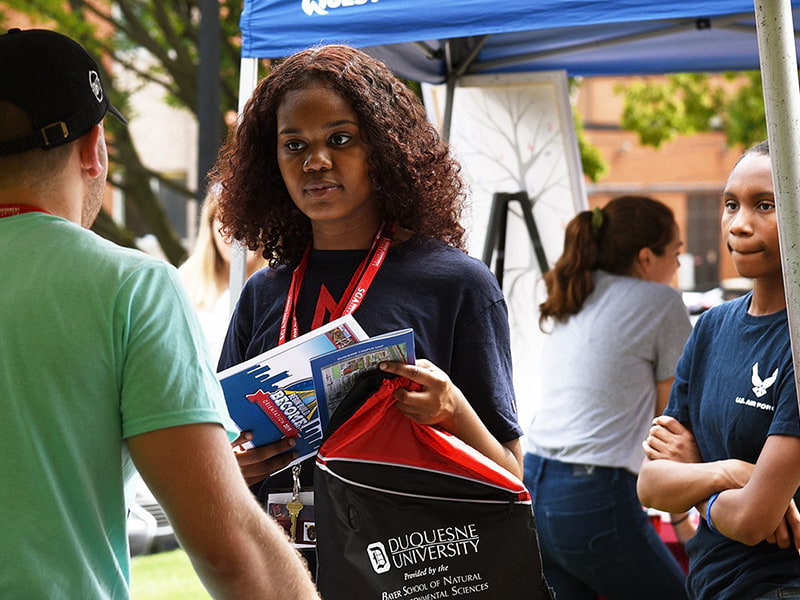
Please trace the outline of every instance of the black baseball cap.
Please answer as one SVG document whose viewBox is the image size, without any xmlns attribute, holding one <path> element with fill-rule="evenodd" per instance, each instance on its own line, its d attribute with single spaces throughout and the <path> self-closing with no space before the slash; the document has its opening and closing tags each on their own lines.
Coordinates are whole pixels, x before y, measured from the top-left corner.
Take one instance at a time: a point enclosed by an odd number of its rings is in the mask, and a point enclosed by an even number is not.
<svg viewBox="0 0 800 600">
<path fill-rule="evenodd" d="M 8 102 L 23 111 L 33 123 L 34 133 L 20 138 L 0 142 L 0 155 L 16 154 L 37 148 L 50 149 L 70 142 L 84 135 L 110 111 L 124 124 L 128 122 L 109 101 L 96 62 L 82 46 L 68 37 L 53 31 L 37 29 L 26 30 L 12 29 L 0 37 L 0 101 Z"/>
</svg>

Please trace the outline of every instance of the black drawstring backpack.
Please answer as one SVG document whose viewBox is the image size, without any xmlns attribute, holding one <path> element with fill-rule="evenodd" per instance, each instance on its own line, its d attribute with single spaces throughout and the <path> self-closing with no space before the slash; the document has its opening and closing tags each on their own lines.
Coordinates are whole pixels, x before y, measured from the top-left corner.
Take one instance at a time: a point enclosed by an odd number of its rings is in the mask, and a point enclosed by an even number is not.
<svg viewBox="0 0 800 600">
<path fill-rule="evenodd" d="M 454 436 L 438 428 L 418 424 L 397 411 L 392 394 L 399 386 L 413 388 L 416 384 L 404 378 L 391 378 L 377 370 L 362 375 L 332 416 L 317 458 L 314 478 L 318 565 L 317 585 L 324 600 L 431 600 L 443 598 L 516 599 L 534 600 L 554 598 L 544 580 L 530 496 L 519 479 Z"/>
</svg>

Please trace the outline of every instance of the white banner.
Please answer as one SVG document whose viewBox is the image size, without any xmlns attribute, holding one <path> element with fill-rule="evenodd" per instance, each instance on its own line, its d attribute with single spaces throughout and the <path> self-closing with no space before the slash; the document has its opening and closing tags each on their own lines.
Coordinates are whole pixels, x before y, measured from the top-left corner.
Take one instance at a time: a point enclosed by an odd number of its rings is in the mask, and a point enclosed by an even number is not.
<svg viewBox="0 0 800 600">
<path fill-rule="evenodd" d="M 488 230 L 495 193 L 526 192 L 531 204 L 533 217 L 547 264 L 551 266 L 562 252 L 564 227 L 574 215 L 588 206 L 565 71 L 468 76 L 461 79 L 454 92 L 450 141 L 454 153 L 462 164 L 464 176 L 471 188 L 471 215 L 465 224 L 469 235 L 469 253 L 475 257 L 492 256 L 491 268 L 496 274 L 497 246 L 493 245 L 490 252 L 485 249 L 487 241 L 497 240 L 501 232 Z M 544 294 L 539 265 L 520 201 L 512 201 L 508 203 L 502 280 L 510 315 L 515 386 L 522 428 L 526 430 L 536 397 L 538 377 L 538 349 L 542 334 L 538 326 L 538 305 Z M 439 127 L 445 120 L 446 87 L 423 84 L 423 94 L 430 120 Z"/>
</svg>

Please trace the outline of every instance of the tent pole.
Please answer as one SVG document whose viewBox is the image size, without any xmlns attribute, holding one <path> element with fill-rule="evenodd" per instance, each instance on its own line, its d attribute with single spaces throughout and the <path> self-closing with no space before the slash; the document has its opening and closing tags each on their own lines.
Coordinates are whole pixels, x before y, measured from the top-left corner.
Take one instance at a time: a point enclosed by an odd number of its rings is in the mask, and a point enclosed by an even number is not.
<svg viewBox="0 0 800 600">
<path fill-rule="evenodd" d="M 444 46 L 445 55 L 446 81 L 446 88 L 445 105 L 443 119 L 442 136 L 445 142 L 449 141 L 451 126 L 455 87 L 459 79 L 471 66 L 479 54 L 481 49 L 489 37 L 487 34 L 479 38 L 474 44 L 468 55 L 464 58 L 462 63 L 456 66 L 454 61 L 452 40 L 446 40 Z"/>
<path fill-rule="evenodd" d="M 235 239 L 232 245 L 229 280 L 230 300 L 230 313 L 232 314 L 240 295 L 241 290 L 246 280 L 246 247 Z M 258 82 L 258 59 L 242 57 L 240 61 L 240 74 L 238 96 L 238 114 L 241 115 L 245 105 L 251 96 Z"/>
<path fill-rule="evenodd" d="M 443 119 L 442 137 L 445 142 L 449 142 L 453 108 L 454 96 L 454 92 L 456 81 L 451 74 L 448 74 L 446 85 L 445 103 Z"/>
<path fill-rule="evenodd" d="M 796 389 L 800 391 L 800 321 L 800 245 L 800 148 L 800 98 L 794 30 L 790 0 L 754 0 L 762 81 L 776 201 L 782 265 L 795 376 Z"/>
<path fill-rule="evenodd" d="M 446 86 L 445 105 L 443 119 L 442 136 L 445 142 L 449 141 L 451 126 L 455 86 L 457 81 L 454 71 L 451 40 L 444 41 L 444 64 L 446 75 Z"/>
<path fill-rule="evenodd" d="M 202 0 L 200 4 L 201 12 L 198 46 L 199 54 L 197 99 L 198 129 L 198 167 L 196 197 L 199 205 L 203 203 L 207 192 L 208 172 L 214 164 L 219 147 L 220 97 L 220 79 L 219 75 L 220 53 L 219 32 L 220 28 L 219 15 L 220 5 L 218 0 Z"/>
</svg>

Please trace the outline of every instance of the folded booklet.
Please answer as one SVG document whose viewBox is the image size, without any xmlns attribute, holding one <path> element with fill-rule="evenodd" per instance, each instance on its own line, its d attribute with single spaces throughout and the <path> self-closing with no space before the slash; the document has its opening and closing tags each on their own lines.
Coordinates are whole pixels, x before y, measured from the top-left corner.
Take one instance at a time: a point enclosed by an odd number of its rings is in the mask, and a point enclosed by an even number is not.
<svg viewBox="0 0 800 600">
<path fill-rule="evenodd" d="M 351 388 L 358 375 L 369 370 L 377 370 L 380 363 L 390 361 L 415 364 L 414 330 L 409 328 L 383 334 L 352 345 L 326 353 L 311 360 L 311 369 L 314 387 L 318 403 L 326 405 L 328 415 L 332 414 L 343 398 Z"/>
<path fill-rule="evenodd" d="M 253 440 L 244 447 L 257 447 L 276 442 L 285 437 L 295 437 L 298 457 L 291 465 L 317 453 L 328 419 L 327 403 L 318 401 L 312 380 L 310 360 L 319 355 L 352 347 L 368 337 L 352 316 L 347 315 L 275 348 L 218 373 L 230 415 L 240 430 L 253 432 Z"/>
</svg>

